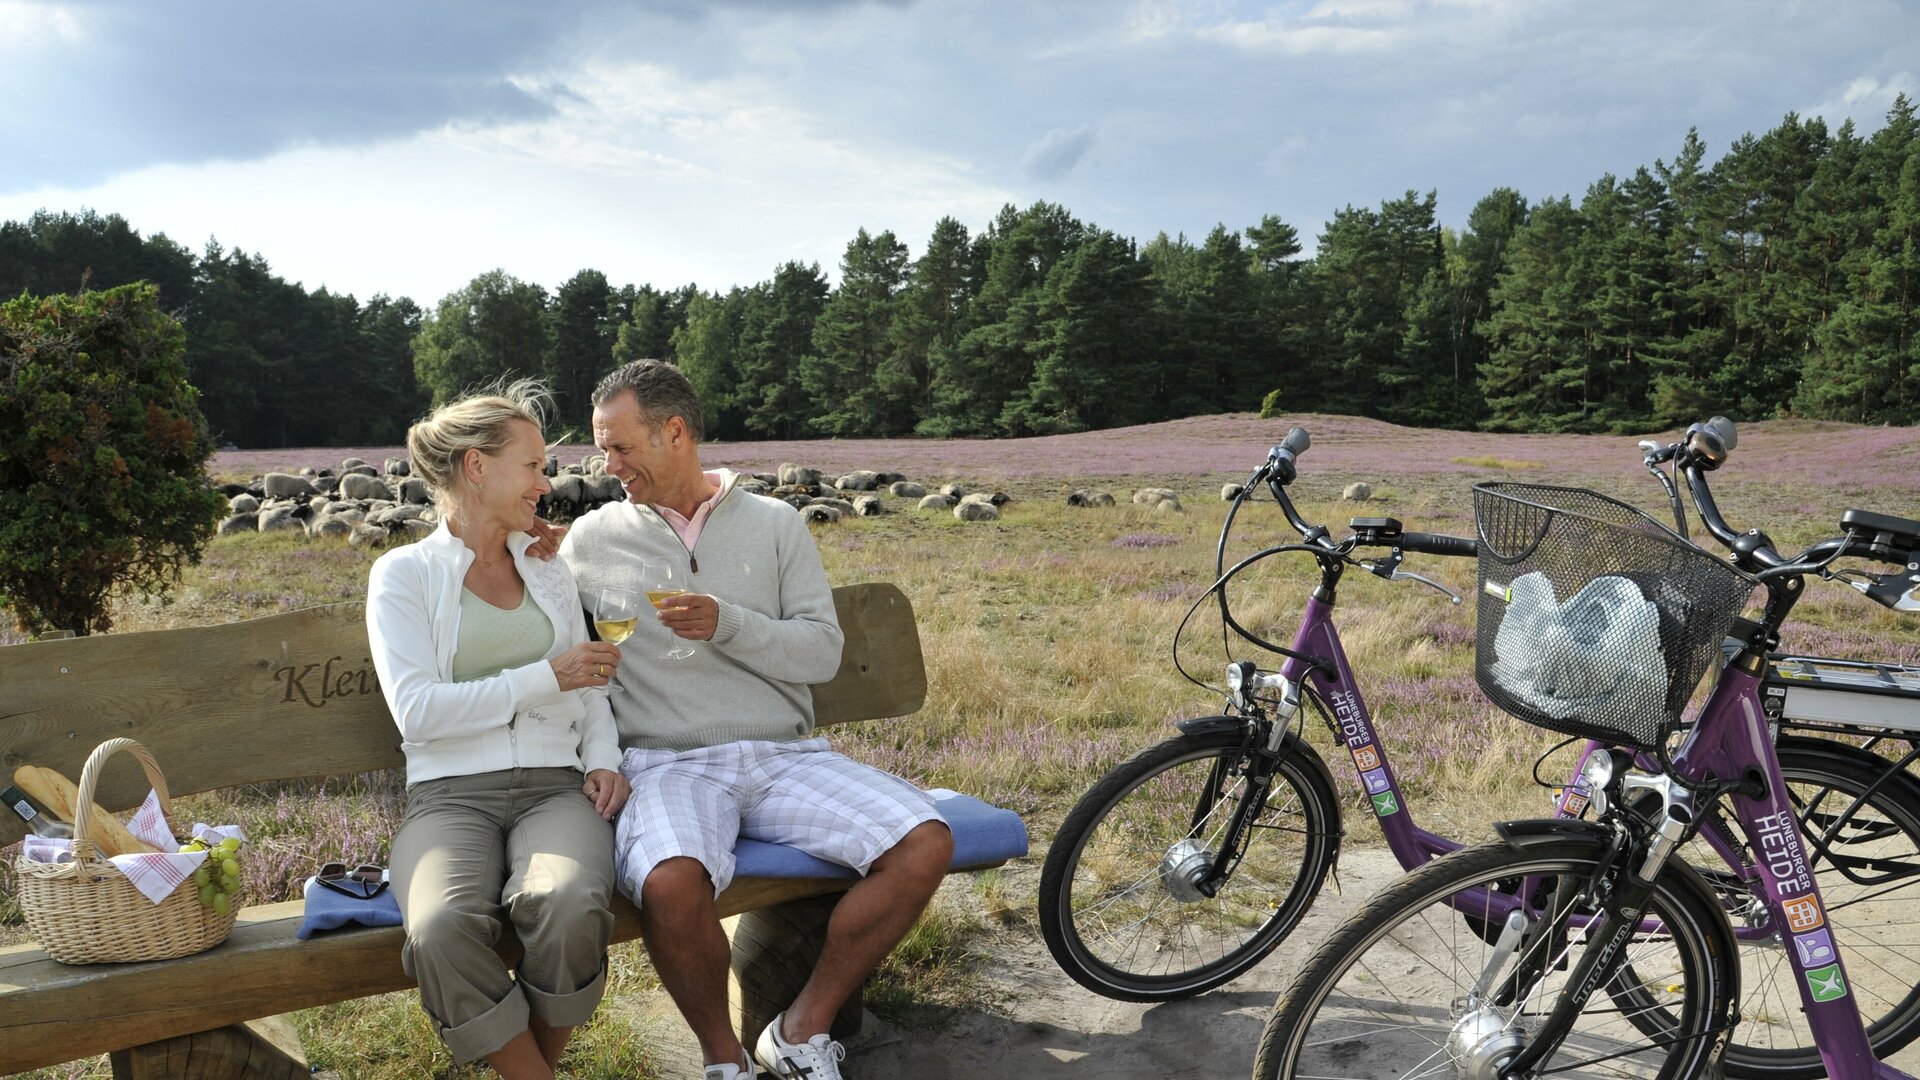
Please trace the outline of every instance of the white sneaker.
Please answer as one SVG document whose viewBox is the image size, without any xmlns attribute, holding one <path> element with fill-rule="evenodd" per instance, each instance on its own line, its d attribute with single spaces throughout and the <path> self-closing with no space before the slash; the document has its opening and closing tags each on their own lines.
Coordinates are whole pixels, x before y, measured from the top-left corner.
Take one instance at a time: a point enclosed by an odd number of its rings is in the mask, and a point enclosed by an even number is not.
<svg viewBox="0 0 1920 1080">
<path fill-rule="evenodd" d="M 754 1080 L 756 1073 L 750 1060 L 742 1065 L 726 1063 L 705 1065 L 703 1080 Z"/>
<path fill-rule="evenodd" d="M 815 1035 L 802 1044 L 789 1043 L 780 1033 L 784 1018 L 784 1012 L 774 1018 L 757 1040 L 754 1056 L 761 1067 L 770 1071 L 781 1080 L 844 1080 L 837 1064 L 846 1057 L 844 1047 L 825 1033 Z"/>
</svg>

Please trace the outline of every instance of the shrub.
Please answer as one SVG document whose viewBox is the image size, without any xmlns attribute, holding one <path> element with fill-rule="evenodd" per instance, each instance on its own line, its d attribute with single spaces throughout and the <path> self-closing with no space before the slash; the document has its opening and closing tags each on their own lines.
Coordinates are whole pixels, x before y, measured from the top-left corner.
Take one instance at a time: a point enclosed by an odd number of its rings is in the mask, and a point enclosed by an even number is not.
<svg viewBox="0 0 1920 1080">
<path fill-rule="evenodd" d="M 1281 415 L 1281 401 L 1282 389 L 1276 388 L 1268 393 L 1263 399 L 1259 415 L 1261 419 L 1272 419 Z"/>
<path fill-rule="evenodd" d="M 184 361 L 184 333 L 179 323 L 159 310 L 155 286 L 139 283 L 107 291 L 38 298 L 26 295 L 0 305 L 0 601 L 24 633 L 61 629 L 80 634 L 109 629 L 108 597 L 115 592 L 165 596 L 212 535 L 224 501 L 205 481 L 205 466 L 213 449 Z"/>
</svg>

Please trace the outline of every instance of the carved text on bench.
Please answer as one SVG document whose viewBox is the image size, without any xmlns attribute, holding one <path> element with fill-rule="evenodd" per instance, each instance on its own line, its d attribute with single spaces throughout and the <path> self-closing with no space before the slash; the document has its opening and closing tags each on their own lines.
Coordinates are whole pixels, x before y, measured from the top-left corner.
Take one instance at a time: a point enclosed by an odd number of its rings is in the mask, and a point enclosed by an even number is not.
<svg viewBox="0 0 1920 1080">
<path fill-rule="evenodd" d="M 303 666 L 285 665 L 276 669 L 273 674 L 275 681 L 284 681 L 286 685 L 282 703 L 293 703 L 296 695 L 310 707 L 321 708 L 333 698 L 380 693 L 376 674 L 369 657 L 361 662 L 364 666 L 353 668 L 335 668 L 344 658 L 337 654 L 322 663 L 308 663 Z M 310 686 L 308 680 L 318 672 L 314 685 Z"/>
</svg>

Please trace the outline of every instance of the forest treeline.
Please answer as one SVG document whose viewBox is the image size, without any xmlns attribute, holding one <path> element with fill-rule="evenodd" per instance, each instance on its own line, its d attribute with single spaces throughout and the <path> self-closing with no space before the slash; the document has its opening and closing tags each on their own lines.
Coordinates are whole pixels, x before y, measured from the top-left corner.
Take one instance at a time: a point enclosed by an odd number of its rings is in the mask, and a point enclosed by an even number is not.
<svg viewBox="0 0 1920 1080">
<path fill-rule="evenodd" d="M 1920 421 L 1920 121 L 1904 96 L 1872 136 L 1790 114 L 1772 131 L 1740 138 L 1715 162 L 1692 131 L 1672 159 L 1594 181 L 1582 196 L 1533 201 L 1508 188 L 1484 196 L 1458 231 L 1438 225 L 1434 191 L 1336 211 L 1308 256 L 1295 227 L 1271 215 L 1248 227 L 1136 242 L 1045 202 L 1004 209 L 979 232 L 950 217 L 938 221 L 917 256 L 893 232 L 859 232 L 845 248 L 836 286 L 817 264 L 786 262 L 768 280 L 723 291 L 612 284 L 603 272 L 585 269 L 553 290 L 491 270 L 426 309 L 405 298 L 310 292 L 275 275 L 263 257 L 211 243 L 197 256 L 163 235 L 143 236 L 119 216 L 45 212 L 0 226 L 0 296 L 153 281 L 187 325 L 190 372 L 216 436 L 243 446 L 393 444 L 430 403 L 503 375 L 541 375 L 556 388 L 563 420 L 581 425 L 590 387 L 617 362 L 646 355 L 675 359 L 709 402 L 709 437 L 732 439 L 846 436 L 1009 436 L 1069 432 L 1226 411 L 1351 413 L 1412 425 L 1523 431 L 1641 431 L 1719 412 L 1745 420 L 1783 415 L 1902 424 Z"/>
</svg>

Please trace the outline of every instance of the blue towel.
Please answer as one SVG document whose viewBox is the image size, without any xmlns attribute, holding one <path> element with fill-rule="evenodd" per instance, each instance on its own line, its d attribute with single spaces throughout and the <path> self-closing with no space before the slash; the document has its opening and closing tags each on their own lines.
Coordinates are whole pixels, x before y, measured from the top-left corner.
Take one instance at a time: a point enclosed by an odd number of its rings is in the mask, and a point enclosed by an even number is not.
<svg viewBox="0 0 1920 1080">
<path fill-rule="evenodd" d="M 379 894 L 367 900 L 351 897 L 319 885 L 315 879 L 309 877 L 304 888 L 305 904 L 304 919 L 296 935 L 301 941 L 311 937 L 315 932 L 333 929 L 352 924 L 371 926 L 396 926 L 402 923 L 401 913 L 391 888 L 381 890 Z"/>
<path fill-rule="evenodd" d="M 952 830 L 955 846 L 950 868 L 957 870 L 986 866 L 1028 854 L 1028 835 L 1019 815 L 964 794 L 938 789 L 931 791 L 935 805 Z M 375 926 L 401 925 L 400 911 L 390 888 L 370 900 L 355 899 L 321 887 L 309 878 L 305 889 L 306 903 L 305 919 L 296 936 L 305 940 L 315 932 L 352 924 Z M 736 845 L 736 877 L 805 878 L 856 878 L 852 869 L 824 861 L 792 847 L 742 838 Z"/>
<path fill-rule="evenodd" d="M 928 792 L 935 797 L 935 805 L 952 830 L 955 848 L 950 868 L 957 870 L 990 865 L 1028 854 L 1028 836 L 1020 815 L 957 792 L 938 789 Z M 809 878 L 852 878 L 858 875 L 851 869 L 821 860 L 797 849 L 743 838 L 735 844 L 736 877 Z"/>
</svg>

